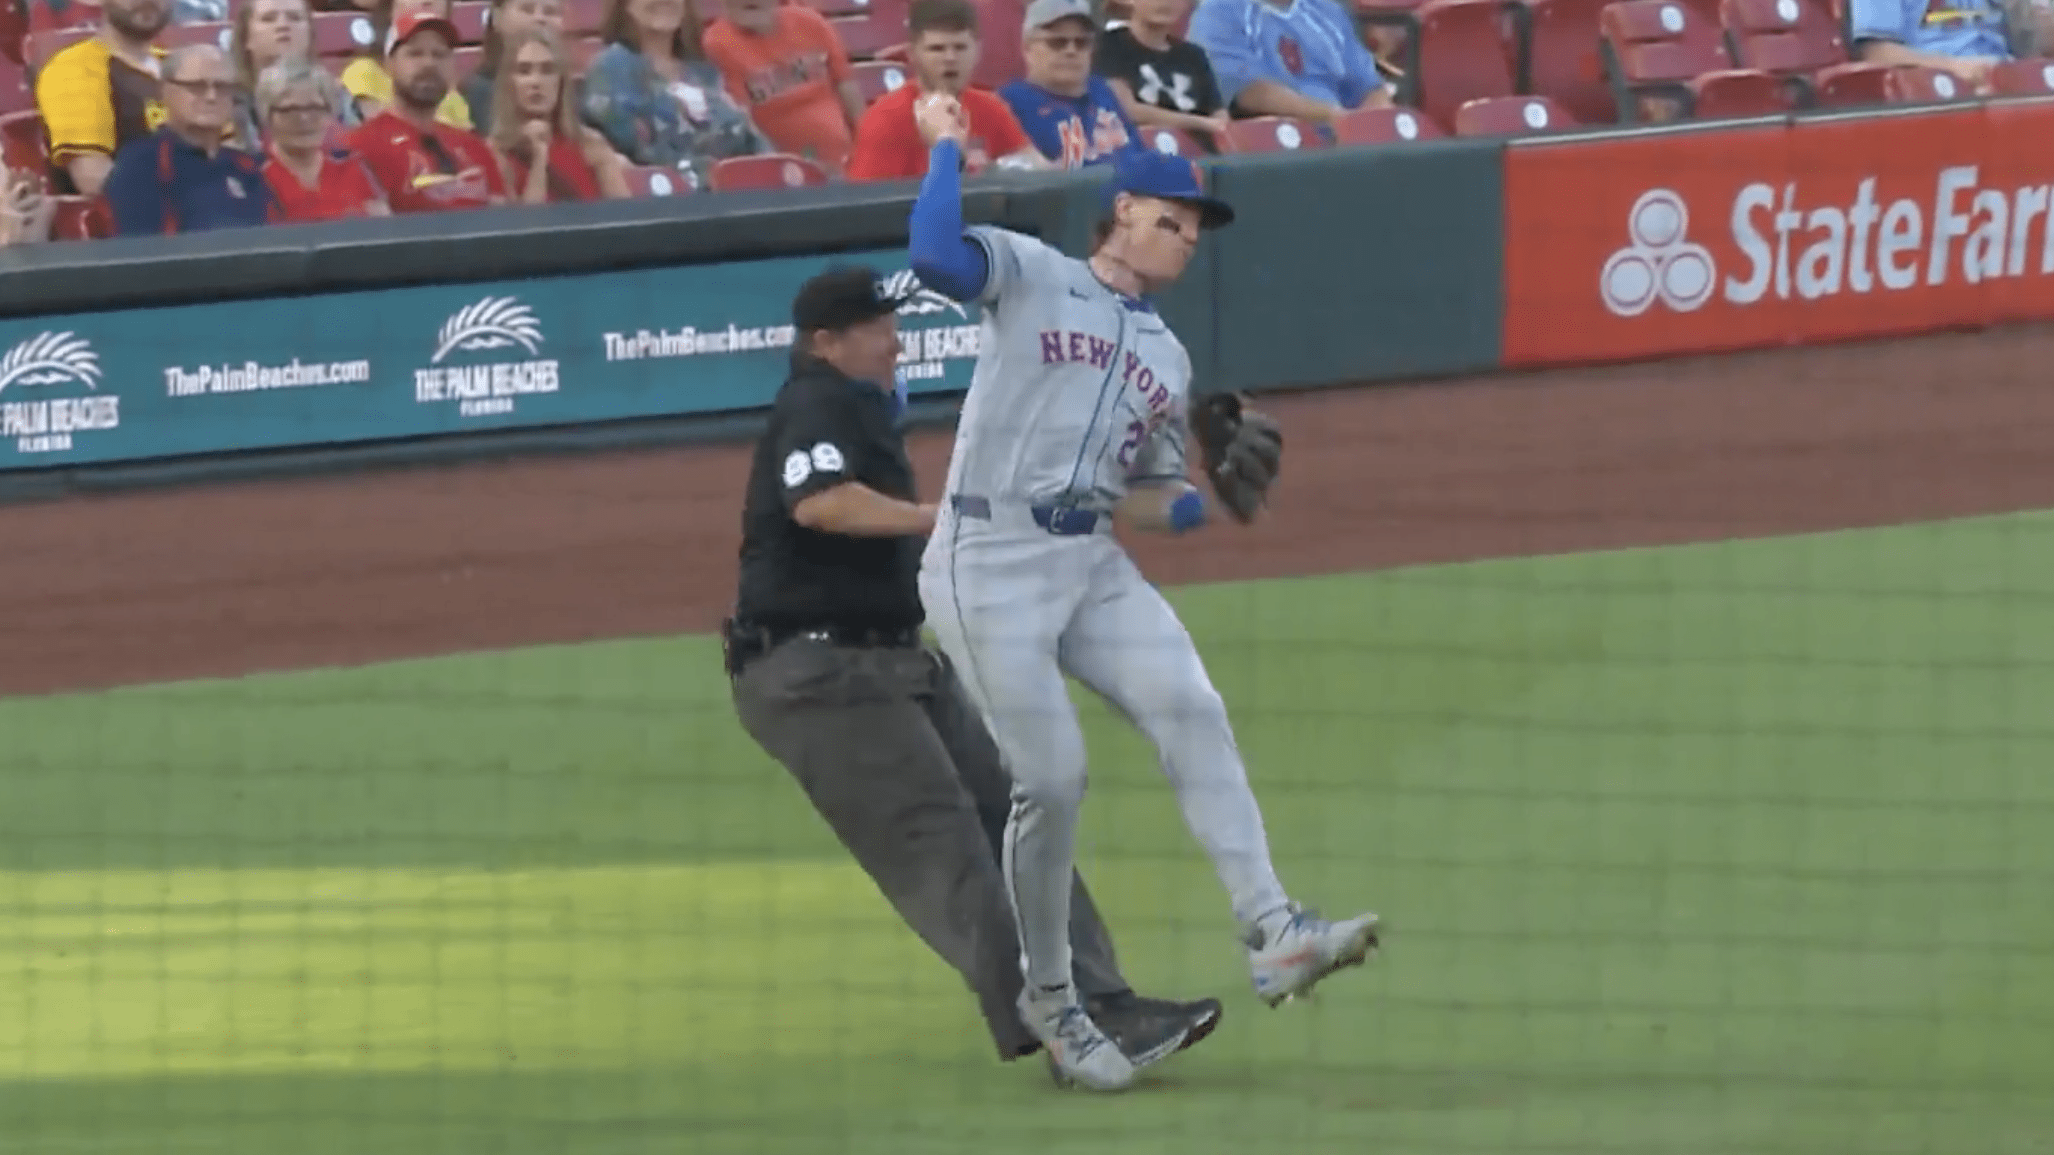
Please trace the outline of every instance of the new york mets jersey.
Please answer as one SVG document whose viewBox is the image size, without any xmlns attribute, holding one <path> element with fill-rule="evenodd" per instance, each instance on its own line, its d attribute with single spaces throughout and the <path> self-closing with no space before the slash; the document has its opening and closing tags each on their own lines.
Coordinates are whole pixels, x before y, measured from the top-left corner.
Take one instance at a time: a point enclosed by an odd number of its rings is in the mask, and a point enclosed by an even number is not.
<svg viewBox="0 0 2054 1155">
<path fill-rule="evenodd" d="M 1150 305 L 1105 286 L 1085 261 L 1072 258 L 1030 236 L 990 226 L 974 226 L 965 232 L 985 249 L 990 274 L 979 302 L 984 308 L 980 353 L 959 421 L 947 491 L 999 501 L 1108 510 L 1139 480 L 1182 479 L 1186 473 L 1186 416 L 1192 364 L 1184 347 Z"/>
</svg>

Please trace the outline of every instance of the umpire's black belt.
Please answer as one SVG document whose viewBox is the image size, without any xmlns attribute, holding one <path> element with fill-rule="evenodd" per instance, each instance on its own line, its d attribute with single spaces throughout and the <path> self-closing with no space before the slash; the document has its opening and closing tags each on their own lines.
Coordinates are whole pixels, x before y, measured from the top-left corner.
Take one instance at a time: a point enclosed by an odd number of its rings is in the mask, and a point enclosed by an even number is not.
<svg viewBox="0 0 2054 1155">
<path fill-rule="evenodd" d="M 803 639 L 846 648 L 897 648 L 916 647 L 922 644 L 918 627 L 885 628 L 839 625 L 830 623 L 805 626 L 767 626 L 730 619 L 723 625 L 723 640 L 727 667 L 731 674 L 736 674 L 751 661 L 790 641 Z"/>
<path fill-rule="evenodd" d="M 1026 507 L 1035 525 L 1054 536 L 1081 536 L 1096 533 L 1108 516 L 1099 511 L 1055 504 L 1040 504 Z M 976 520 L 993 521 L 993 504 L 988 498 L 976 495 L 958 494 L 950 496 L 950 504 L 959 516 Z"/>
</svg>

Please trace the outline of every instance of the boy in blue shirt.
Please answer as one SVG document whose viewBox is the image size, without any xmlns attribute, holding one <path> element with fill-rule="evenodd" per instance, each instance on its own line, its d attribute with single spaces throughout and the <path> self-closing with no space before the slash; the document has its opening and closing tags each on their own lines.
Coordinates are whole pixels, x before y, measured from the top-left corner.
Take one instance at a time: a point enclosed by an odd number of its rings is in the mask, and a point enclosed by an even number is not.
<svg viewBox="0 0 2054 1155">
<path fill-rule="evenodd" d="M 1088 0 L 1033 0 L 1026 12 L 1022 49 L 1028 75 L 998 90 L 1040 153 L 1060 168 L 1073 169 L 1110 162 L 1120 151 L 1139 147 L 1140 136 L 1110 84 L 1090 71 L 1097 29 Z"/>
</svg>

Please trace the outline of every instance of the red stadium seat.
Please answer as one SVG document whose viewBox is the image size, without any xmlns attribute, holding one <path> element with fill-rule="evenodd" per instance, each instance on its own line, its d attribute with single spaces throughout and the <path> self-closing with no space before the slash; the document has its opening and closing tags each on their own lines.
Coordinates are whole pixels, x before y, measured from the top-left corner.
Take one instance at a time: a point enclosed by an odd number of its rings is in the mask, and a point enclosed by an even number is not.
<svg viewBox="0 0 2054 1155">
<path fill-rule="evenodd" d="M 1898 66 L 1890 69 L 1884 87 L 1891 103 L 1939 103 L 1973 99 L 1976 94 L 1965 84 L 1951 74 L 1935 69 L 1916 66 Z"/>
<path fill-rule="evenodd" d="M 352 58 L 375 50 L 375 29 L 370 15 L 363 12 L 331 11 L 314 13 L 312 27 L 312 41 L 316 56 Z"/>
<path fill-rule="evenodd" d="M 1683 115 L 1709 117 L 1749 115 L 1786 108 L 1781 85 L 1765 72 L 1733 69 L 1719 31 L 1679 0 L 1619 0 L 1605 6 L 1600 16 L 1601 49 L 1621 120 L 1647 119 L 1643 111 L 1650 97 L 1676 101 Z"/>
<path fill-rule="evenodd" d="M 85 240 L 107 238 L 116 235 L 111 212 L 104 199 L 99 197 L 62 196 L 52 198 L 54 207 L 50 233 L 51 240 Z"/>
<path fill-rule="evenodd" d="M 1606 79 L 1598 46 L 1600 13 L 1608 0 L 1528 0 L 1526 92 L 1550 97 L 1585 124 L 1606 124 L 1617 119 L 1616 101 Z"/>
<path fill-rule="evenodd" d="M 39 174 L 46 174 L 50 171 L 48 134 L 39 112 L 32 109 L 0 115 L 0 155 L 10 169 Z"/>
<path fill-rule="evenodd" d="M 1414 81 L 1410 101 L 1440 125 L 1452 125 L 1456 110 L 1471 99 L 1511 95 L 1517 91 L 1515 52 L 1508 52 L 1508 30 L 1512 20 L 1506 0 L 1428 0 L 1416 10 L 1417 28 L 1406 59 Z"/>
<path fill-rule="evenodd" d="M 24 59 L 32 75 L 36 72 L 56 53 L 76 42 L 89 38 L 95 34 L 92 27 L 74 27 L 31 33 L 24 45 Z"/>
<path fill-rule="evenodd" d="M 852 77 L 866 106 L 879 98 L 911 81 L 912 77 L 908 66 L 896 61 L 873 61 L 854 62 L 851 69 Z"/>
<path fill-rule="evenodd" d="M 564 34 L 570 36 L 593 35 L 602 31 L 608 5 L 606 0 L 566 0 Z"/>
<path fill-rule="evenodd" d="M 1857 104 L 1871 92 L 1880 103 L 1884 66 L 1851 62 L 1839 24 L 1823 0 L 1722 0 L 1721 16 L 1727 47 L 1736 65 L 1768 72 L 1795 86 L 1805 103 Z"/>
<path fill-rule="evenodd" d="M 1210 151 L 1192 135 L 1179 130 L 1160 127 L 1140 126 L 1138 130 L 1141 143 L 1145 146 L 1165 154 L 1197 159 L 1211 155 Z"/>
<path fill-rule="evenodd" d="M 644 166 L 631 165 L 623 169 L 631 192 L 635 197 L 651 197 L 684 195 L 696 191 L 694 178 L 680 170 L 658 166 Z"/>
<path fill-rule="evenodd" d="M 481 44 L 489 18 L 489 0 L 461 0 L 451 6 L 451 18 L 457 29 L 460 45 Z"/>
<path fill-rule="evenodd" d="M 156 39 L 156 44 L 168 51 L 177 48 L 198 45 L 212 45 L 229 52 L 232 41 L 232 26 L 226 21 L 167 25 Z"/>
<path fill-rule="evenodd" d="M 1311 122 L 1285 117 L 1257 117 L 1231 121 L 1227 134 L 1233 150 L 1242 154 L 1325 148 L 1325 138 Z"/>
<path fill-rule="evenodd" d="M 832 17 L 850 16 L 867 14 L 869 7 L 867 0 L 795 0 L 825 16 Z"/>
<path fill-rule="evenodd" d="M 1335 142 L 1342 146 L 1372 145 L 1444 137 L 1440 127 L 1418 110 L 1405 108 L 1356 109 L 1342 117 L 1335 125 Z"/>
<path fill-rule="evenodd" d="M 483 47 L 479 45 L 467 45 L 456 48 L 452 54 L 452 65 L 456 80 L 460 83 L 469 77 L 482 64 Z"/>
<path fill-rule="evenodd" d="M 715 163 L 710 176 L 710 189 L 717 192 L 804 187 L 824 185 L 829 179 L 826 171 L 810 159 L 792 154 L 773 153 L 761 155 L 729 158 Z"/>
<path fill-rule="evenodd" d="M 75 1 L 59 5 L 47 0 L 30 0 L 28 11 L 28 30 L 32 33 L 59 29 L 97 26 L 103 17 L 100 5 Z"/>
<path fill-rule="evenodd" d="M 1472 100 L 1464 104 L 1454 115 L 1454 129 L 1457 136 L 1519 136 L 1566 130 L 1577 126 L 1575 120 L 1555 102 L 1544 97 L 1515 95 Z"/>
<path fill-rule="evenodd" d="M 870 15 L 833 19 L 831 23 L 849 56 L 854 60 L 873 59 L 881 49 L 906 41 L 907 37 L 904 27 L 894 28 Z"/>
<path fill-rule="evenodd" d="M 2054 60 L 2036 59 L 2005 61 L 1993 69 L 1991 77 L 1993 94 L 2003 96 L 2024 96 L 2054 93 Z"/>
<path fill-rule="evenodd" d="M 18 62 L 0 56 L 0 115 L 36 109 L 36 100 L 23 68 Z"/>
<path fill-rule="evenodd" d="M 578 36 L 569 40 L 566 47 L 572 74 L 581 77 L 587 72 L 593 58 L 606 47 L 603 39 L 597 36 Z"/>
<path fill-rule="evenodd" d="M 972 77 L 972 84 L 977 87 L 995 90 L 1026 74 L 1021 34 L 1027 0 L 973 0 L 978 9 L 981 30 L 979 60 Z M 903 15 L 894 25 L 900 42 L 908 39 L 905 21 Z"/>
</svg>

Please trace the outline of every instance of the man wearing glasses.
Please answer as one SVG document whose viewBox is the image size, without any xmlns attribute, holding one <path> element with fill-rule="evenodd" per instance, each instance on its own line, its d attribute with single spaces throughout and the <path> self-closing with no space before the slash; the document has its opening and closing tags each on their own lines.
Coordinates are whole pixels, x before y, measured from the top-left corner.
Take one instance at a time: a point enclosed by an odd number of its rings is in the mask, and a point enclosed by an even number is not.
<svg viewBox="0 0 2054 1155">
<path fill-rule="evenodd" d="M 1036 0 L 1027 8 L 1023 33 L 1023 54 L 1027 75 L 998 90 L 1040 153 L 1056 166 L 1070 170 L 1109 162 L 1122 150 L 1139 147 L 1140 136 L 1112 88 L 1091 69 L 1097 28 L 1088 0 Z"/>
<path fill-rule="evenodd" d="M 236 83 L 231 66 L 221 50 L 211 45 L 195 45 L 172 51 L 163 60 L 162 77 L 165 124 L 156 132 L 119 149 L 104 190 L 119 235 L 171 234 L 261 225 L 280 218 L 279 204 L 263 177 L 258 156 L 222 144 L 232 110 Z"/>
</svg>

